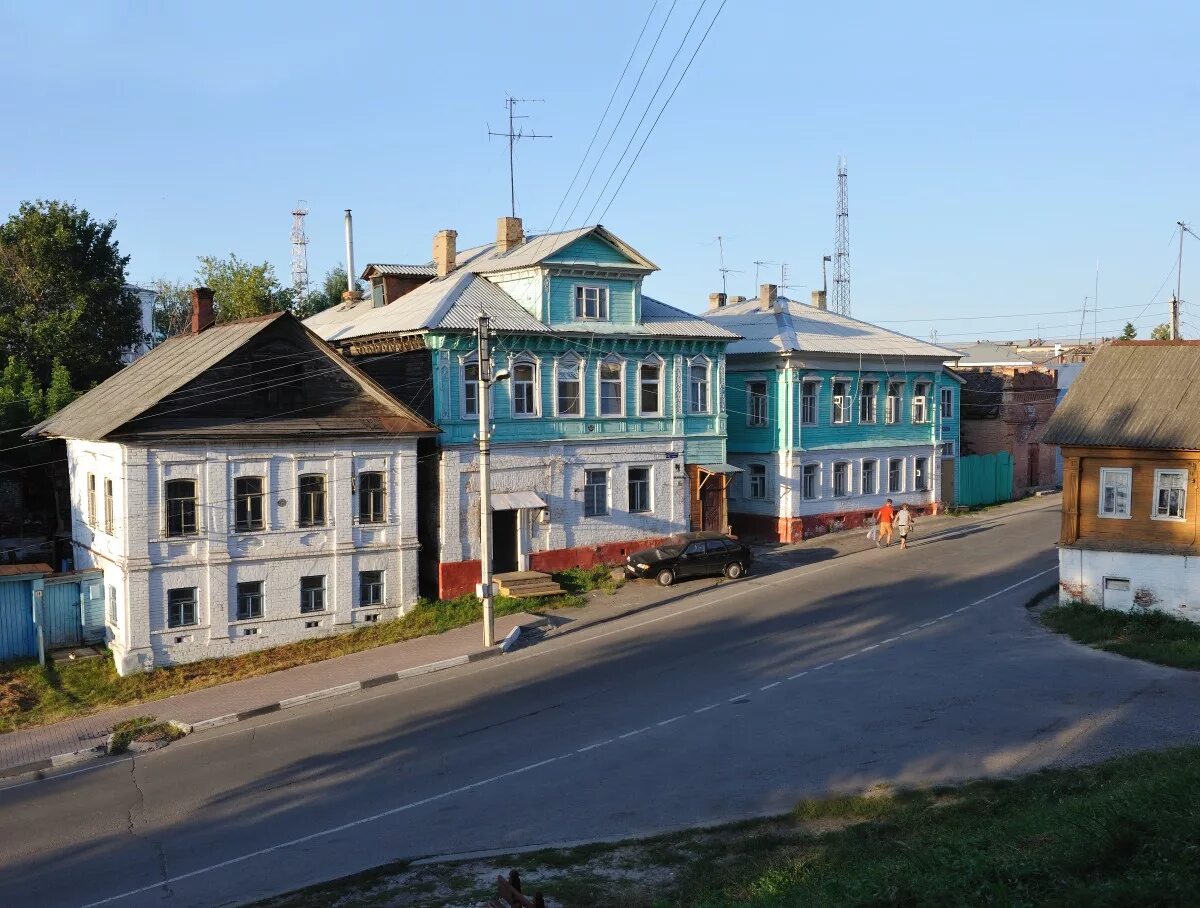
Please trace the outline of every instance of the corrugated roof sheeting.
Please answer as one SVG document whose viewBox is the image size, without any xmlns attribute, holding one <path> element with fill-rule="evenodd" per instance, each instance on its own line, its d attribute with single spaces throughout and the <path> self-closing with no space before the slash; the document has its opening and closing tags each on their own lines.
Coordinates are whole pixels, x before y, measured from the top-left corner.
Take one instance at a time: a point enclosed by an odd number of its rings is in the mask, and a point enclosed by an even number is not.
<svg viewBox="0 0 1200 908">
<path fill-rule="evenodd" d="M 729 339 L 738 337 L 738 335 L 701 317 L 676 308 L 661 301 L 642 295 L 642 320 L 646 327 L 650 328 L 653 334 L 692 337 L 707 337 Z"/>
<path fill-rule="evenodd" d="M 763 311 L 755 299 L 705 313 L 704 318 L 741 336 L 726 349 L 729 355 L 791 351 L 819 353 L 934 357 L 944 360 L 959 358 L 958 352 L 845 316 L 780 296 L 778 311 Z"/>
<path fill-rule="evenodd" d="M 1200 342 L 1134 342 L 1114 342 L 1101 347 L 1084 367 L 1046 426 L 1043 443 L 1065 446 L 1112 447 L 1164 450 L 1200 450 Z"/>
<path fill-rule="evenodd" d="M 436 267 L 431 264 L 418 265 L 406 264 L 386 264 L 372 263 L 367 265 L 360 278 L 365 279 L 373 272 L 382 275 L 421 276 L 436 276 Z"/>
</svg>

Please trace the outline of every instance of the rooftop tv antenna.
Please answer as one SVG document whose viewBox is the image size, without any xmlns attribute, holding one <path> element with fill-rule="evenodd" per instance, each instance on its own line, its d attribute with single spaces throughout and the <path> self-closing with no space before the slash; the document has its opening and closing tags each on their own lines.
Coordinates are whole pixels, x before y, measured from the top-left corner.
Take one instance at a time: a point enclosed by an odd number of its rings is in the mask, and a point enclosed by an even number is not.
<svg viewBox="0 0 1200 908">
<path fill-rule="evenodd" d="M 730 273 L 741 273 L 740 270 L 727 268 L 725 264 L 723 244 L 723 237 L 718 234 L 717 241 L 719 246 L 720 264 L 719 273 L 720 271 L 722 282 L 722 292 L 727 295 L 727 275 Z"/>
<path fill-rule="evenodd" d="M 514 120 L 526 119 L 529 115 L 516 115 L 514 111 L 517 104 L 532 103 L 544 103 L 543 99 L 519 99 L 507 95 L 505 104 L 507 109 L 508 123 L 507 132 L 496 132 L 491 130 L 489 125 L 488 136 L 506 137 L 508 141 L 509 173 L 510 179 L 510 200 L 512 217 L 516 218 L 515 197 L 514 152 L 515 144 L 522 139 L 535 139 L 552 138 L 552 136 L 514 128 Z"/>
</svg>

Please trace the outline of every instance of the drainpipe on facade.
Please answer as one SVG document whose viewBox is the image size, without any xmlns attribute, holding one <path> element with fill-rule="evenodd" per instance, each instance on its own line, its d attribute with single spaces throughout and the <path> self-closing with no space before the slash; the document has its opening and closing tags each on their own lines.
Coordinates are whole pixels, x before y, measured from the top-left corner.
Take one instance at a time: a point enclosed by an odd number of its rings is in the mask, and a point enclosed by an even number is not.
<svg viewBox="0 0 1200 908">
<path fill-rule="evenodd" d="M 786 521 L 783 541 L 789 543 L 793 542 L 793 510 L 794 494 L 793 471 L 793 433 L 797 424 L 793 410 L 793 395 L 792 391 L 793 377 L 792 365 L 790 357 L 785 356 L 783 373 L 784 381 L 783 394 L 786 400 L 786 405 L 783 410 L 785 416 L 784 435 L 782 448 L 783 458 L 783 466 L 786 482 L 783 486 L 783 511 Z"/>
</svg>

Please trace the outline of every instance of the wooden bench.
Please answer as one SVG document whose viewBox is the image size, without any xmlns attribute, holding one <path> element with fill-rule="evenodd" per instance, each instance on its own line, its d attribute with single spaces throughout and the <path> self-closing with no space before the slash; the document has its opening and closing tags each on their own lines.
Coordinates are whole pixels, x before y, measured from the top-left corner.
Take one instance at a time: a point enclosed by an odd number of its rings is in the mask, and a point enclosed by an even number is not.
<svg viewBox="0 0 1200 908">
<path fill-rule="evenodd" d="M 501 876 L 497 877 L 498 898 L 489 902 L 489 908 L 545 908 L 545 902 L 541 892 L 535 892 L 532 899 L 522 894 L 520 877 L 518 871 L 514 869 L 509 873 L 508 877 Z"/>
</svg>

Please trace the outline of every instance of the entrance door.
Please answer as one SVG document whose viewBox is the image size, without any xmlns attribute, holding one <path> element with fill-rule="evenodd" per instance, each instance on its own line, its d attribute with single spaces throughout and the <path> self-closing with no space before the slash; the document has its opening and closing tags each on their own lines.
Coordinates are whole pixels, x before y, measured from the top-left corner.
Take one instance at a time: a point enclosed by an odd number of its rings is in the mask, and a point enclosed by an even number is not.
<svg viewBox="0 0 1200 908">
<path fill-rule="evenodd" d="M 723 494 L 721 477 L 717 475 L 709 475 L 701 491 L 701 524 L 703 530 L 715 532 L 724 532 L 725 528 L 722 524 L 722 502 Z"/>
<path fill-rule="evenodd" d="M 940 469 L 941 467 L 940 500 L 943 505 L 949 506 L 957 503 L 954 498 L 955 459 L 950 457 L 941 458 Z"/>
<path fill-rule="evenodd" d="M 493 573 L 504 573 L 518 570 L 518 510 L 510 510 L 494 511 L 492 516 L 493 532 Z"/>
</svg>

